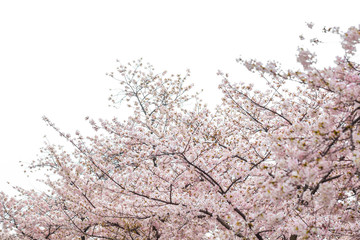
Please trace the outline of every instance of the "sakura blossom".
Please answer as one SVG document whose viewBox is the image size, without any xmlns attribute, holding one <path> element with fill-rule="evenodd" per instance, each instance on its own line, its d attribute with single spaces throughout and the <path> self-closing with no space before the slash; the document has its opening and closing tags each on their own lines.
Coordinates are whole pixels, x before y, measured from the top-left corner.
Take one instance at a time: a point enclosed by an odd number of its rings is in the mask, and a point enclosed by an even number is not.
<svg viewBox="0 0 360 240">
<path fill-rule="evenodd" d="M 345 53 L 334 60 L 334 65 L 324 68 L 316 68 L 317 54 L 299 47 L 297 59 L 301 65 L 301 69 L 282 69 L 281 64 L 273 60 L 264 64 L 254 59 L 238 59 L 239 64 L 246 69 L 259 75 L 259 81 L 264 80 L 266 89 L 257 89 L 255 85 L 242 83 L 219 70 L 219 88 L 223 96 L 215 110 L 208 109 L 197 93 L 193 93 L 192 85 L 188 84 L 189 70 L 184 74 L 171 74 L 164 71 L 158 71 L 150 64 L 144 63 L 142 59 L 118 66 L 117 71 L 107 75 L 120 83 L 121 91 L 109 97 L 113 105 L 130 105 L 133 114 L 126 120 L 85 118 L 95 131 L 93 136 L 84 136 L 78 130 L 72 135 L 61 130 L 49 118 L 43 117 L 46 124 L 61 135 L 72 150 L 48 143 L 42 148 L 40 157 L 28 167 L 32 170 L 39 170 L 47 173 L 41 181 L 47 186 L 48 191 L 40 192 L 18 188 L 18 197 L 12 197 L 0 192 L 0 238 L 5 239 L 216 239 L 360 239 L 359 203 L 360 185 L 360 65 L 353 60 L 360 37 L 360 27 L 351 27 L 345 32 L 335 28 Z"/>
</svg>

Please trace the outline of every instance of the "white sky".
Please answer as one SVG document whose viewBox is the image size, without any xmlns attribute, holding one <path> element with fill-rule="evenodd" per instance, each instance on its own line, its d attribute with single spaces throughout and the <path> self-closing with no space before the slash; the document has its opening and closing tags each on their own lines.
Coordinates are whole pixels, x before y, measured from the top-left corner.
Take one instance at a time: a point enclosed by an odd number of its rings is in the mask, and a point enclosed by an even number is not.
<svg viewBox="0 0 360 240">
<path fill-rule="evenodd" d="M 109 108 L 107 99 L 110 93 L 108 89 L 117 87 L 116 82 L 105 76 L 106 72 L 115 71 L 117 58 L 123 63 L 143 57 L 145 62 L 150 62 L 160 71 L 166 70 L 176 73 L 184 73 L 188 67 L 192 73 L 191 80 L 200 88 L 204 88 L 204 99 L 214 105 L 220 95 L 217 91 L 217 85 L 220 81 L 215 72 L 220 69 L 234 76 L 233 80 L 245 80 L 250 76 L 234 60 L 241 55 L 245 57 L 254 57 L 261 60 L 275 59 L 290 65 L 295 62 L 295 52 L 300 42 L 298 36 L 306 30 L 305 22 L 314 22 L 317 27 L 338 25 L 343 26 L 359 25 L 360 21 L 359 13 L 360 1 L 316 1 L 277 1 L 273 0 L 221 1 L 202 0 L 162 1 L 152 0 L 104 1 L 73 1 L 1 0 L 0 5 L 0 121 L 0 190 L 9 191 L 8 180 L 12 184 L 27 187 L 35 187 L 34 182 L 25 177 L 18 161 L 29 162 L 35 158 L 44 140 L 43 135 L 52 135 L 52 130 L 40 119 L 45 114 L 62 129 L 71 133 L 78 129 L 86 131 L 87 124 L 83 118 L 88 115 L 96 119 L 123 115 L 123 110 Z"/>
</svg>

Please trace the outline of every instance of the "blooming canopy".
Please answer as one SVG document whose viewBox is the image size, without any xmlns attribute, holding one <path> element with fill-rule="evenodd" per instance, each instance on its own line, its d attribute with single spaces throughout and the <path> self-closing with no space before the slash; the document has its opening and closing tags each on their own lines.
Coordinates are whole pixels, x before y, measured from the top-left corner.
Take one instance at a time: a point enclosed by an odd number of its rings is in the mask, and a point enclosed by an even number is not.
<svg viewBox="0 0 360 240">
<path fill-rule="evenodd" d="M 258 90 L 253 85 L 231 81 L 228 74 L 218 73 L 222 79 L 219 88 L 223 94 L 222 103 L 212 112 L 199 99 L 198 95 L 190 95 L 191 85 L 185 85 L 190 72 L 183 75 L 157 74 L 152 65 L 143 63 L 141 59 L 120 67 L 109 76 L 119 81 L 122 91 L 110 98 L 115 103 L 119 101 L 127 102 L 134 111 L 127 121 L 122 122 L 115 118 L 111 120 L 88 120 L 97 134 L 87 138 L 77 131 L 73 137 L 63 132 L 44 116 L 44 120 L 72 146 L 73 152 L 66 151 L 61 147 L 49 144 L 42 149 L 42 157 L 31 164 L 30 168 L 50 171 L 43 181 L 49 188 L 49 192 L 39 193 L 18 188 L 21 197 L 16 198 L 0 193 L 0 219 L 3 239 L 256 239 L 323 239 L 360 239 L 359 203 L 360 151 L 360 66 L 351 59 L 356 52 L 356 45 L 360 40 L 360 28 L 352 27 L 346 32 L 340 32 L 338 28 L 324 29 L 341 37 L 341 45 L 345 52 L 344 56 L 336 58 L 333 66 L 322 69 L 315 67 L 316 54 L 299 47 L 297 59 L 302 66 L 299 70 L 283 70 L 277 62 L 262 63 L 256 60 L 237 60 L 248 69 L 266 80 L 266 89 Z"/>
</svg>

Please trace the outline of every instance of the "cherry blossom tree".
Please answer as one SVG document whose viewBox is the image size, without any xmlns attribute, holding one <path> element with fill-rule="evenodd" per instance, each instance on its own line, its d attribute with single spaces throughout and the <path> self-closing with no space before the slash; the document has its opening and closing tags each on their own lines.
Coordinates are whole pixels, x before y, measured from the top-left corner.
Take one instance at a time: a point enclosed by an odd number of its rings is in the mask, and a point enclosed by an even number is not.
<svg viewBox="0 0 360 240">
<path fill-rule="evenodd" d="M 64 133 L 45 117 L 46 123 L 65 138 L 72 150 L 47 143 L 42 150 L 42 157 L 31 164 L 30 168 L 48 172 L 42 182 L 47 185 L 49 191 L 41 193 L 18 188 L 19 197 L 10 197 L 1 192 L 0 199 L 0 218 L 2 239 L 259 239 L 360 239 L 359 193 L 360 189 L 360 66 L 353 60 L 360 37 L 360 28 L 352 27 L 343 33 L 337 28 L 325 28 L 324 31 L 339 35 L 345 56 L 336 58 L 333 66 L 322 68 L 316 67 L 316 55 L 307 49 L 299 48 L 297 58 L 302 67 L 297 70 L 283 70 L 277 62 L 271 61 L 265 64 L 255 60 L 237 60 L 249 70 L 258 74 L 266 83 L 266 89 L 255 89 L 254 85 L 231 81 L 229 75 L 218 71 L 222 81 L 219 87 L 223 94 L 222 103 L 212 112 L 200 100 L 198 94 L 190 95 L 192 85 L 185 85 L 190 71 L 184 75 L 157 74 L 152 66 L 139 60 L 119 67 L 116 72 L 108 74 L 118 81 L 123 89 L 110 99 L 116 104 L 120 102 L 127 103 L 134 113 L 124 122 L 117 119 L 95 121 L 87 118 L 96 133 L 92 136 L 86 137 L 77 131 L 74 136 Z M 311 43 L 320 42 L 312 38 Z"/>
</svg>

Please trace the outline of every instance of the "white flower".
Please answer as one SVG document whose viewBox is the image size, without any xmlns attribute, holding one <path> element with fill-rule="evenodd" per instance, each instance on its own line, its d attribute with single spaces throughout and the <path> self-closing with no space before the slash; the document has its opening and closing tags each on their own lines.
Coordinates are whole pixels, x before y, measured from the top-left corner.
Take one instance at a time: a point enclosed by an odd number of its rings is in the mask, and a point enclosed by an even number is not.
<svg viewBox="0 0 360 240">
<path fill-rule="evenodd" d="M 353 156 L 353 161 L 356 167 L 359 168 L 360 168 L 360 151 L 358 150 L 356 150 L 352 152 Z"/>
<path fill-rule="evenodd" d="M 308 22 L 310 23 L 306 23 L 308 28 L 312 29 L 314 25 L 314 23 L 312 22 Z"/>
</svg>

